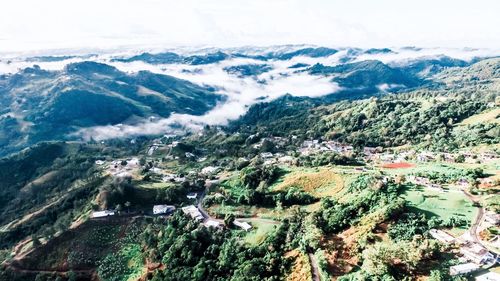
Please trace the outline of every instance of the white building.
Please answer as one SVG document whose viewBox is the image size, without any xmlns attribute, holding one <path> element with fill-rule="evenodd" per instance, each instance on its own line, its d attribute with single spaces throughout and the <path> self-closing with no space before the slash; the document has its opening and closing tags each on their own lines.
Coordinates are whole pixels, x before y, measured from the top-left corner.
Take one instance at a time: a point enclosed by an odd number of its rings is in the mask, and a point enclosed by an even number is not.
<svg viewBox="0 0 500 281">
<path fill-rule="evenodd" d="M 429 234 L 435 239 L 443 243 L 449 244 L 450 243 L 454 242 L 455 238 L 451 235 L 444 231 L 435 229 L 431 229 L 430 231 L 429 229 Z"/>
<path fill-rule="evenodd" d="M 198 195 L 197 193 L 188 193 L 186 197 L 189 199 L 196 199 Z"/>
<path fill-rule="evenodd" d="M 167 205 L 154 205 L 153 208 L 153 214 L 157 215 L 160 214 L 166 214 L 172 212 L 176 209 L 175 206 Z"/>
<path fill-rule="evenodd" d="M 115 211 L 109 210 L 106 210 L 102 211 L 96 211 L 92 213 L 92 218 L 99 218 L 104 217 L 113 216 L 115 215 Z"/>
<path fill-rule="evenodd" d="M 498 225 L 500 222 L 500 214 L 498 214 L 494 212 L 488 211 L 490 212 L 486 212 L 485 216 L 485 220 L 490 223 L 494 225 Z"/>
<path fill-rule="evenodd" d="M 265 159 L 272 158 L 273 156 L 273 154 L 269 152 L 264 152 L 260 154 L 261 157 Z"/>
<path fill-rule="evenodd" d="M 198 208 L 193 205 L 188 205 L 190 206 L 183 207 L 182 210 L 184 214 L 189 215 L 190 215 L 192 219 L 199 220 L 203 220 L 204 218 L 200 211 L 199 212 Z"/>
<path fill-rule="evenodd" d="M 95 163 L 97 165 L 103 165 L 105 162 L 106 161 L 100 160 L 96 160 Z"/>
<path fill-rule="evenodd" d="M 482 264 L 487 263 L 495 259 L 493 255 L 486 249 L 479 244 L 475 243 L 470 243 L 466 245 L 465 245 L 460 248 L 460 253 L 468 260 L 477 264 Z"/>
<path fill-rule="evenodd" d="M 201 173 L 207 175 L 212 174 L 218 171 L 220 169 L 217 167 L 212 166 L 208 166 L 201 169 Z"/>
<path fill-rule="evenodd" d="M 208 220 L 204 223 L 205 228 L 206 227 L 212 227 L 217 228 L 221 226 L 221 223 L 220 222 L 215 220 L 210 219 Z"/>
<path fill-rule="evenodd" d="M 233 224 L 241 228 L 246 231 L 250 230 L 252 227 L 249 223 L 245 222 L 237 221 L 239 220 L 235 220 L 234 219 Z"/>
<path fill-rule="evenodd" d="M 479 269 L 480 268 L 477 264 L 473 263 L 465 263 L 467 264 L 463 264 L 452 266 L 450 268 L 450 275 L 454 276 L 459 275 L 461 275 L 473 272 Z"/>
<path fill-rule="evenodd" d="M 493 272 L 489 272 L 484 274 L 483 274 L 476 277 L 475 280 L 478 281 L 499 281 L 500 279 L 500 274 Z"/>
</svg>

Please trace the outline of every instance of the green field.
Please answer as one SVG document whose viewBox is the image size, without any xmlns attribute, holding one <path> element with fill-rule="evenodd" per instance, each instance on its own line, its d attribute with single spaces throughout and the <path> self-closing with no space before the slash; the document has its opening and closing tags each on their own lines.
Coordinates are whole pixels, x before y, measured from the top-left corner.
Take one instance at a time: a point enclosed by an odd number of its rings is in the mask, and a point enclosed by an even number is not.
<svg viewBox="0 0 500 281">
<path fill-rule="evenodd" d="M 437 216 L 445 221 L 454 216 L 463 218 L 470 222 L 472 222 L 478 211 L 463 193 L 457 190 L 453 190 L 442 192 L 436 191 L 421 187 L 413 187 L 407 189 L 404 193 L 404 198 L 409 202 L 409 206 L 423 212 L 430 217 Z M 457 234 L 464 231 L 466 228 L 458 228 L 453 230 Z"/>
<path fill-rule="evenodd" d="M 274 231 L 277 226 L 278 225 L 274 224 L 264 221 L 258 220 L 260 219 L 256 219 L 251 221 L 251 225 L 253 226 L 253 229 L 246 234 L 244 238 L 245 242 L 251 245 L 257 245 L 263 242 L 268 235 L 273 231 Z"/>
</svg>

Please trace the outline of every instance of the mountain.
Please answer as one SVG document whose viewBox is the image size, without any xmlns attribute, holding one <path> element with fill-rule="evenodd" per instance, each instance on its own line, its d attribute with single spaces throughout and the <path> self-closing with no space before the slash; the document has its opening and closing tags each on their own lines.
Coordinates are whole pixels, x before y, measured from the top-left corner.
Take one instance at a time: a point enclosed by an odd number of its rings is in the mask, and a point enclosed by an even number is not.
<svg viewBox="0 0 500 281">
<path fill-rule="evenodd" d="M 422 82 L 418 78 L 410 73 L 406 73 L 399 69 L 391 67 L 379 61 L 373 60 L 369 60 L 359 62 L 343 64 L 335 66 L 326 66 L 319 63 L 314 65 L 308 69 L 308 72 L 313 75 L 319 75 L 332 76 L 333 81 L 338 82 L 340 86 L 347 88 L 375 88 L 382 84 L 393 85 L 397 85 L 407 87 L 413 87 L 418 85 Z"/>
<path fill-rule="evenodd" d="M 338 52 L 337 50 L 329 48 L 321 47 L 317 47 L 319 48 L 306 48 L 300 49 L 295 51 L 282 54 L 276 56 L 277 59 L 282 60 L 287 60 L 297 56 L 305 56 L 315 58 L 322 57 L 326 57 L 334 54 Z"/>
<path fill-rule="evenodd" d="M 183 58 L 179 55 L 175 53 L 171 52 L 166 52 L 164 53 L 153 54 L 149 53 L 145 53 L 127 58 L 115 58 L 111 60 L 113 61 L 122 62 L 126 62 L 141 61 L 152 64 L 164 64 L 181 63 L 183 62 Z"/>
<path fill-rule="evenodd" d="M 182 56 L 172 52 L 159 53 L 155 54 L 149 53 L 145 53 L 127 58 L 114 58 L 110 61 L 115 62 L 126 62 L 141 61 L 152 64 L 174 64 L 181 63 L 179 64 L 201 65 L 215 63 L 222 61 L 230 57 L 229 55 L 220 51 L 200 55 Z"/>
<path fill-rule="evenodd" d="M 2 108 L 0 120 L 0 129 L 4 137 L 0 137 L 0 155 L 10 151 L 14 148 L 24 147 L 42 140 L 47 140 L 60 138 L 64 139 L 66 135 L 80 128 L 92 126 L 124 123 L 139 118 L 146 118 L 151 116 L 168 117 L 172 112 L 200 115 L 214 107 L 218 102 L 223 100 L 223 96 L 215 94 L 211 89 L 201 87 L 190 82 L 169 76 L 143 71 L 133 74 L 124 73 L 109 65 L 93 62 L 82 62 L 67 65 L 63 71 L 46 71 L 38 67 L 28 68 L 14 75 L 5 75 L 0 78 L 0 104 Z"/>
<path fill-rule="evenodd" d="M 437 58 L 424 58 L 412 60 L 401 66 L 401 69 L 406 72 L 420 77 L 428 77 L 437 73 L 447 68 L 452 67 L 464 67 L 470 64 L 464 60 L 456 59 L 446 56 L 441 56 Z"/>
<path fill-rule="evenodd" d="M 228 73 L 237 75 L 238 77 L 253 76 L 259 75 L 268 71 L 272 70 L 272 66 L 265 64 L 249 64 L 245 65 L 240 65 L 236 66 L 226 67 L 223 69 Z"/>
</svg>

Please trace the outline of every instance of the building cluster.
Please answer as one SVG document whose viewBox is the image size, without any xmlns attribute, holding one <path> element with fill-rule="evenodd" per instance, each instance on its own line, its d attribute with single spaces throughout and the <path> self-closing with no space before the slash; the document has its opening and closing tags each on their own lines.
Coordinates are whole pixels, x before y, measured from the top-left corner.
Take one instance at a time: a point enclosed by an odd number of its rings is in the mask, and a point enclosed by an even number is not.
<svg viewBox="0 0 500 281">
<path fill-rule="evenodd" d="M 309 155 L 321 152 L 329 151 L 334 152 L 345 155 L 352 153 L 353 147 L 349 145 L 334 141 L 325 141 L 321 142 L 316 139 L 314 140 L 307 140 L 303 142 L 301 148 L 300 146 L 299 152 L 303 155 Z"/>
<path fill-rule="evenodd" d="M 408 176 L 406 180 L 407 182 L 412 183 L 416 185 L 420 185 L 436 191 L 444 191 L 441 185 L 439 184 L 434 183 L 429 179 L 425 177 L 415 176 Z"/>
</svg>

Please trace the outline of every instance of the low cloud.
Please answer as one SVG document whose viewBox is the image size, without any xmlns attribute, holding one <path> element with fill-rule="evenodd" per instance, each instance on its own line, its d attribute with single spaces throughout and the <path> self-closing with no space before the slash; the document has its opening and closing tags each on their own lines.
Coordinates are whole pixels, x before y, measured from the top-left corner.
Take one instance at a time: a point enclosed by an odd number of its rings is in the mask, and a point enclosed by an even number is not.
<svg viewBox="0 0 500 281">
<path fill-rule="evenodd" d="M 225 72 L 224 67 L 246 64 L 262 64 L 261 61 L 237 58 L 224 61 L 220 63 L 200 66 L 195 66 L 178 64 L 170 65 L 152 65 L 141 62 L 123 63 L 110 63 L 122 71 L 133 72 L 141 70 L 147 70 L 152 72 L 170 75 L 201 85 L 214 87 L 218 89 L 215 93 L 228 96 L 225 102 L 217 106 L 205 114 L 200 116 L 173 113 L 170 117 L 153 121 L 145 121 L 139 124 L 129 125 L 100 126 L 82 129 L 76 134 L 86 139 L 102 140 L 111 138 L 130 137 L 141 135 L 154 135 L 174 133 L 185 130 L 200 130 L 204 125 L 225 125 L 231 120 L 235 120 L 246 112 L 250 106 L 258 102 L 271 101 L 285 95 L 317 97 L 334 93 L 341 88 L 327 77 L 312 76 L 304 72 L 294 73 L 295 70 L 287 68 L 297 62 L 293 60 L 287 63 L 279 62 L 265 62 L 274 66 L 271 71 L 252 77 L 241 77 Z"/>
<path fill-rule="evenodd" d="M 403 48 L 395 48 L 389 53 L 364 54 L 362 50 L 341 49 L 336 53 L 327 57 L 312 58 L 305 56 L 296 56 L 288 60 L 276 60 L 262 61 L 250 58 L 231 58 L 218 63 L 203 65 L 171 64 L 150 64 L 139 61 L 129 62 L 111 62 L 113 55 L 104 54 L 90 59 L 112 65 L 123 71 L 134 74 L 139 71 L 146 70 L 155 73 L 170 75 L 199 85 L 213 87 L 218 90 L 214 93 L 226 96 L 226 101 L 220 104 L 202 116 L 173 113 L 169 118 L 148 120 L 132 125 L 120 125 L 100 126 L 81 129 L 74 135 L 87 139 L 102 140 L 112 138 L 131 137 L 141 135 L 156 135 L 170 133 L 176 133 L 187 130 L 197 130 L 206 125 L 224 125 L 244 114 L 250 106 L 258 102 L 274 100 L 286 94 L 297 96 L 319 97 L 337 92 L 341 89 L 338 84 L 334 82 L 328 77 L 310 75 L 301 68 L 289 68 L 298 64 L 312 65 L 319 63 L 332 66 L 340 64 L 343 60 L 352 61 L 377 60 L 392 65 L 400 65 L 421 58 L 437 58 L 443 55 L 468 61 L 478 57 L 488 57 L 500 55 L 500 51 L 487 49 Z M 44 69 L 61 70 L 67 63 L 82 61 L 82 58 L 75 58 L 56 62 L 30 62 L 20 59 L 7 64 L 4 60 L 0 61 L 0 73 L 14 72 L 18 69 L 38 64 Z M 228 73 L 223 69 L 228 67 L 249 64 L 268 64 L 272 69 L 259 75 L 242 77 Z M 398 85 L 380 85 L 380 91 L 388 91 Z M 265 53 L 272 50 L 256 50 Z M 193 51 L 182 49 L 184 53 Z M 216 49 L 207 49 L 212 52 Z"/>
</svg>

